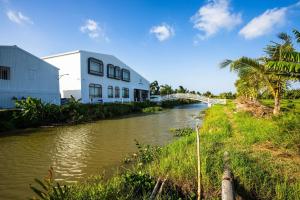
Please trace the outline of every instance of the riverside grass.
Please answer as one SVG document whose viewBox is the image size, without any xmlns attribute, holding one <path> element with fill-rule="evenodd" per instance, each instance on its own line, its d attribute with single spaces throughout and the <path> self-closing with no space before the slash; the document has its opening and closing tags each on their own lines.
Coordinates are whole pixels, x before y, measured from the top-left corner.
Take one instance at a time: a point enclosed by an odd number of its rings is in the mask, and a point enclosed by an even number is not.
<svg viewBox="0 0 300 200">
<path fill-rule="evenodd" d="M 299 146 L 300 119 L 299 113 L 291 112 L 284 113 L 280 116 L 272 118 L 256 118 L 245 112 L 236 112 L 234 102 L 229 102 L 226 106 L 216 105 L 206 111 L 204 121 L 200 130 L 201 138 L 200 150 L 201 154 L 201 177 L 202 197 L 206 199 L 220 199 L 221 193 L 221 179 L 223 172 L 223 153 L 228 150 L 230 159 L 229 163 L 234 174 L 237 193 L 245 199 L 299 199 L 300 193 L 300 169 Z M 148 199 L 158 177 L 168 177 L 167 183 L 159 199 L 196 199 L 197 183 L 196 136 L 194 132 L 190 135 L 181 137 L 163 148 L 158 156 L 152 162 L 135 166 L 130 170 L 115 176 L 107 181 L 100 178 L 91 178 L 84 182 L 70 186 L 69 199 Z"/>
</svg>

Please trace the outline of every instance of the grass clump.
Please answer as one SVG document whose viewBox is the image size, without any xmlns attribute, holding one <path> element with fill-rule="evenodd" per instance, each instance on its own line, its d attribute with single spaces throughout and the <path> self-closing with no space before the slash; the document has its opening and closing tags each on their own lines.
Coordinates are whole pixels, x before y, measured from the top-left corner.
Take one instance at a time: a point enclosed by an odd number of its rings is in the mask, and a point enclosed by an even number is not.
<svg viewBox="0 0 300 200">
<path fill-rule="evenodd" d="M 191 135 L 194 131 L 194 129 L 192 128 L 187 127 L 185 128 L 171 128 L 170 131 L 175 137 L 180 137 L 187 136 Z"/>
<path fill-rule="evenodd" d="M 163 110 L 163 108 L 159 106 L 155 106 L 151 107 L 143 108 L 142 111 L 144 113 L 151 113 L 158 112 Z"/>
</svg>

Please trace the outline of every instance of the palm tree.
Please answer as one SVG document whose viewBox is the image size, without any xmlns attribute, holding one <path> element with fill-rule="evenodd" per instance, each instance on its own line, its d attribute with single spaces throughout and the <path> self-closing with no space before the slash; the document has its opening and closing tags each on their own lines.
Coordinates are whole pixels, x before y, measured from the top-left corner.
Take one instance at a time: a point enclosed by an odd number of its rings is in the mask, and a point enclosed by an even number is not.
<svg viewBox="0 0 300 200">
<path fill-rule="evenodd" d="M 268 69 L 274 72 L 276 72 L 283 76 L 286 76 L 293 77 L 296 79 L 300 79 L 300 52 L 295 51 L 295 50 L 292 45 L 291 39 L 290 35 L 289 37 L 286 33 L 281 33 L 278 37 L 286 42 L 284 44 L 280 44 L 273 42 L 273 45 L 269 45 L 266 50 L 269 55 L 271 55 L 269 59 L 267 60 L 266 61 L 266 65 Z M 295 36 L 297 43 L 300 43 L 300 32 L 294 28 L 293 32 Z"/>
<path fill-rule="evenodd" d="M 267 87 L 272 94 L 274 98 L 274 108 L 273 112 L 276 116 L 280 111 L 280 103 L 282 94 L 286 84 L 286 80 L 278 75 L 269 72 L 266 66 L 257 59 L 253 59 L 245 57 L 233 61 L 231 60 L 226 60 L 221 63 L 221 69 L 225 67 L 230 66 L 231 71 L 235 71 L 239 73 L 239 74 L 244 73 L 248 73 L 247 76 L 242 76 L 241 80 L 247 84 L 245 86 L 249 88 L 247 92 L 249 96 L 255 98 L 258 97 L 253 94 L 256 89 L 257 93 L 262 86 Z"/>
<path fill-rule="evenodd" d="M 272 44 L 267 46 L 265 50 L 267 55 L 265 57 L 257 59 L 247 58 L 249 57 L 243 57 L 236 60 L 225 60 L 220 64 L 221 68 L 226 68 L 224 67 L 230 66 L 230 70 L 238 72 L 239 76 L 242 80 L 248 84 L 248 87 L 257 88 L 265 86 L 269 89 L 274 98 L 274 108 L 273 112 L 276 116 L 280 112 L 280 108 L 281 98 L 283 93 L 286 89 L 287 81 L 293 78 L 298 76 L 295 70 L 299 69 L 294 67 L 299 65 L 298 63 L 294 63 L 287 59 L 287 55 L 295 53 L 290 36 L 285 33 L 281 33 L 277 36 L 282 42 L 280 43 L 272 42 Z M 276 68 L 273 66 L 280 66 L 283 62 L 285 67 L 281 68 Z M 300 65 L 299 68 L 300 71 Z"/>
</svg>

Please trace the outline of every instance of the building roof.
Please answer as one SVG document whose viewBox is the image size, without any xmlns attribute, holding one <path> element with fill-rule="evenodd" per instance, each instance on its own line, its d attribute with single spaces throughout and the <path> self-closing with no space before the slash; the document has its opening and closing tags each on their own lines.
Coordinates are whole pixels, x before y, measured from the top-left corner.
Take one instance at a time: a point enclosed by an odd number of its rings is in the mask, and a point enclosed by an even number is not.
<svg viewBox="0 0 300 200">
<path fill-rule="evenodd" d="M 46 62 L 42 59 L 36 56 L 21 48 L 16 45 L 0 45 L 0 48 L 16 48 L 14 49 L 19 50 L 26 54 L 35 58 L 43 62 L 48 64 L 50 66 L 58 70 L 60 69 L 55 66 L 47 62 Z"/>
</svg>

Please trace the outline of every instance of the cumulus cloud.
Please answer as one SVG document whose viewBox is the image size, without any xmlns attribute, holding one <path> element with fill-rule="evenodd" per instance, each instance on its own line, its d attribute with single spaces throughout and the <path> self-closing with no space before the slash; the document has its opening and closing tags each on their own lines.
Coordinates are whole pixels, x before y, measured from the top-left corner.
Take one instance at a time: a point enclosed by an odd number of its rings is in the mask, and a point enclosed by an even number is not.
<svg viewBox="0 0 300 200">
<path fill-rule="evenodd" d="M 208 0 L 207 4 L 199 8 L 199 9 L 195 15 L 191 17 L 191 20 L 194 25 L 193 27 L 201 32 L 198 36 L 202 40 L 207 38 L 217 33 L 219 30 L 224 29 L 230 30 L 242 22 L 242 20 L 241 13 L 233 13 L 230 7 L 229 0 Z"/>
<path fill-rule="evenodd" d="M 109 42 L 109 38 L 107 37 L 103 28 L 99 26 L 97 21 L 90 19 L 89 19 L 85 21 L 84 25 L 81 26 L 80 29 L 81 32 L 84 33 L 88 34 L 89 37 L 93 39 L 101 38 L 108 42 Z"/>
<path fill-rule="evenodd" d="M 33 24 L 33 21 L 28 17 L 23 14 L 23 13 L 15 11 L 10 10 L 6 12 L 6 14 L 10 21 L 11 21 L 18 24 Z"/>
<path fill-rule="evenodd" d="M 272 30 L 280 25 L 282 25 L 285 23 L 286 19 L 287 10 L 289 10 L 285 7 L 283 8 L 279 8 L 269 9 L 267 10 L 262 14 L 254 18 L 245 26 L 240 30 L 239 34 L 243 36 L 246 39 L 252 39 L 269 33 L 273 31 Z"/>
<path fill-rule="evenodd" d="M 164 23 L 160 25 L 154 26 L 150 29 L 150 33 L 155 35 L 156 38 L 160 41 L 161 41 L 161 42 L 166 40 L 174 36 L 175 35 L 175 31 L 174 30 L 170 25 Z"/>
</svg>

